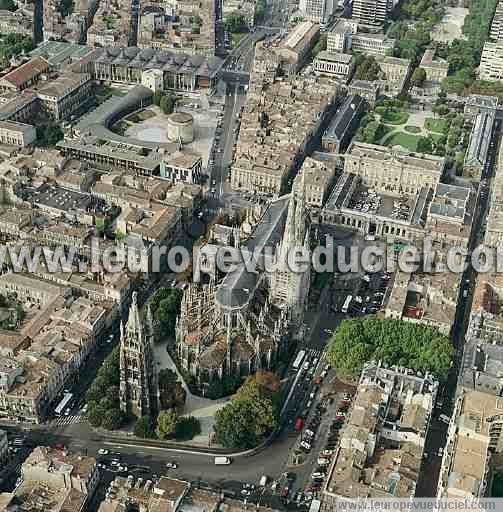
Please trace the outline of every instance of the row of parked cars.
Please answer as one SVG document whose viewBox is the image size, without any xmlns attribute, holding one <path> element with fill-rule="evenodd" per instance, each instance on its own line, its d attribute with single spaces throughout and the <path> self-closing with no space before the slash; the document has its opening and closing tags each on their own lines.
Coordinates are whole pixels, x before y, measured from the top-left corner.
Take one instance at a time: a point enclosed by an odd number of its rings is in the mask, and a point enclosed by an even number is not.
<svg viewBox="0 0 503 512">
<path fill-rule="evenodd" d="M 347 412 L 350 406 L 352 397 L 349 393 L 345 393 L 342 398 L 339 404 L 333 420 L 329 428 L 329 432 L 323 449 L 319 452 L 316 466 L 311 476 L 311 484 L 305 489 L 305 495 L 313 497 L 315 493 L 319 492 L 324 481 L 332 458 L 336 450 L 339 439 L 339 432 L 345 421 Z"/>
<path fill-rule="evenodd" d="M 385 295 L 391 275 L 384 272 L 378 272 L 372 274 L 366 273 L 362 278 L 357 293 L 351 302 L 348 313 L 357 316 L 368 314 L 374 314 L 379 311 L 383 304 Z"/>
</svg>

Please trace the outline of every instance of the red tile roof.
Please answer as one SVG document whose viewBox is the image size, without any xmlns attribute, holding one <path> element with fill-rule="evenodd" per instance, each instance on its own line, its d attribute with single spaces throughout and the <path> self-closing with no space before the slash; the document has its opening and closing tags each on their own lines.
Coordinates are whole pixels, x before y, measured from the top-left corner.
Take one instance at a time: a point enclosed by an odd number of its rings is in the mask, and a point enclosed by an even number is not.
<svg viewBox="0 0 503 512">
<path fill-rule="evenodd" d="M 17 88 L 19 88 L 25 83 L 29 81 L 38 75 L 46 71 L 49 67 L 48 61 L 42 57 L 39 56 L 32 59 L 4 76 L 2 80 L 8 82 Z"/>
</svg>

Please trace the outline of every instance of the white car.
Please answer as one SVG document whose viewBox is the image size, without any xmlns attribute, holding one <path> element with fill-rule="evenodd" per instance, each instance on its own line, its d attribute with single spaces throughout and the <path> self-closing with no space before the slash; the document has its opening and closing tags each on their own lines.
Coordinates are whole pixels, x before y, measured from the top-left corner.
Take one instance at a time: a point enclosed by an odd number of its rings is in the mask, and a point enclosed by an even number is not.
<svg viewBox="0 0 503 512">
<path fill-rule="evenodd" d="M 173 462 L 170 462 L 166 463 L 166 468 L 171 469 L 177 469 L 178 465 L 177 463 Z"/>
<path fill-rule="evenodd" d="M 103 455 L 104 456 L 109 454 L 109 451 L 105 449 L 99 449 L 98 452 L 99 455 Z"/>
</svg>

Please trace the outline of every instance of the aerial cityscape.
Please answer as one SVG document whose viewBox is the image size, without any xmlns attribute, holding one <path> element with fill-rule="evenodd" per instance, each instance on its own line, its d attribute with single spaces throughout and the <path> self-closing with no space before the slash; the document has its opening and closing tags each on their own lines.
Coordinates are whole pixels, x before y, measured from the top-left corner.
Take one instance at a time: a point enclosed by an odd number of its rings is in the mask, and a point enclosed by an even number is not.
<svg viewBox="0 0 503 512">
<path fill-rule="evenodd" d="M 350 509 L 392 510 L 391 505 L 463 504 L 471 510 L 494 506 L 503 495 L 503 42 L 503 0 L 0 0 L 0 512 L 329 512 Z"/>
</svg>

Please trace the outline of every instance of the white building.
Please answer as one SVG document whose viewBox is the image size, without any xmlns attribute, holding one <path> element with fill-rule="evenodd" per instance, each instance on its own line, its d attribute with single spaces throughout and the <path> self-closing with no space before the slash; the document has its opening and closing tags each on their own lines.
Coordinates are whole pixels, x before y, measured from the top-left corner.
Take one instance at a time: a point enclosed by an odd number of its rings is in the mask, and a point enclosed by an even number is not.
<svg viewBox="0 0 503 512">
<path fill-rule="evenodd" d="M 482 80 L 503 80 L 503 40 L 499 40 L 496 42 L 487 41 L 484 45 L 479 68 L 479 78 Z"/>
<path fill-rule="evenodd" d="M 338 4 L 337 0 L 300 0 L 299 5 L 299 9 L 306 20 L 322 25 L 322 26 L 326 24 L 334 14 Z"/>
<path fill-rule="evenodd" d="M 159 92 L 164 90 L 164 72 L 160 69 L 149 69 L 142 72 L 142 85 L 148 88 L 154 92 L 154 93 Z"/>
<path fill-rule="evenodd" d="M 338 22 L 327 35 L 327 50 L 333 52 L 348 52 L 353 51 L 371 55 L 385 55 L 387 51 L 392 50 L 395 44 L 395 39 L 391 39 L 382 33 L 376 33 L 358 32 L 358 23 L 355 21 L 340 19 Z"/>
<path fill-rule="evenodd" d="M 36 139 L 36 130 L 32 125 L 11 121 L 0 121 L 0 143 L 3 144 L 14 145 L 24 147 L 33 143 Z"/>
<path fill-rule="evenodd" d="M 389 4 L 387 0 L 353 0 L 352 17 L 353 20 L 369 25 L 383 25 L 386 21 L 388 13 L 388 8 Z"/>
<path fill-rule="evenodd" d="M 341 53 L 332 53 L 328 51 L 321 51 L 316 57 L 313 62 L 314 72 L 321 74 L 336 77 L 342 79 L 347 82 L 352 76 L 354 69 L 354 63 L 352 55 Z"/>
</svg>

